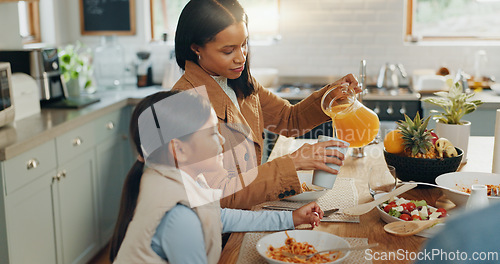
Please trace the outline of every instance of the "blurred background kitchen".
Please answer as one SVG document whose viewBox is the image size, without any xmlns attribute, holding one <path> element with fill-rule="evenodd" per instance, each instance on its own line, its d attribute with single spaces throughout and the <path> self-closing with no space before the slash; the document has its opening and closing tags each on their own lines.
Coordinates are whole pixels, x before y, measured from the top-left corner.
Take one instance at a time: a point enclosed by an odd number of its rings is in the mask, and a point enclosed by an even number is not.
<svg viewBox="0 0 500 264">
<path fill-rule="evenodd" d="M 182 74 L 176 64 L 173 46 L 177 18 L 187 0 L 0 0 L 0 209 L 0 263 L 87 263 L 108 244 L 118 212 L 121 188 L 127 170 L 136 158 L 130 147 L 127 130 L 132 108 L 140 99 L 161 89 L 170 89 Z M 359 99 L 377 114 L 381 122 L 381 137 L 407 114 L 412 117 L 418 112 L 426 117 L 437 107 L 420 101 L 438 91 L 447 90 L 446 80 L 450 78 L 463 84 L 463 93 L 477 92 L 474 97 L 484 103 L 465 118 L 471 122 L 471 136 L 493 136 L 495 132 L 496 109 L 500 109 L 500 84 L 496 81 L 500 76 L 500 0 L 240 0 L 249 15 L 251 73 L 263 85 L 294 104 L 318 88 L 348 73 L 356 74 L 365 91 Z M 314 138 L 321 134 L 332 135 L 330 121 L 308 133 L 305 137 Z M 276 136 L 269 132 L 266 138 L 267 155 L 271 150 Z M 491 155 L 485 151 L 483 159 L 491 162 Z"/>
<path fill-rule="evenodd" d="M 418 0 L 241 0 L 249 15 L 250 25 L 251 67 L 256 78 L 285 98 L 296 102 L 318 87 L 347 73 L 360 74 L 360 60 L 366 60 L 365 88 L 370 92 L 365 99 L 367 104 L 378 113 L 382 120 L 399 120 L 404 113 L 413 114 L 418 110 L 422 111 L 419 98 L 447 88 L 441 75 L 463 80 L 473 90 L 490 89 L 500 71 L 500 60 L 493 59 L 500 55 L 500 21 L 494 17 L 500 10 L 500 0 L 448 0 L 444 1 Z M 90 76 L 80 75 L 81 90 L 88 93 L 130 86 L 147 87 L 153 85 L 172 86 L 181 74 L 174 61 L 173 42 L 177 18 L 187 0 L 130 0 L 132 27 L 127 33 L 84 31 L 82 13 L 91 12 L 98 15 L 105 1 L 73 1 L 53 0 L 25 1 L 0 0 L 0 50 L 13 50 L 42 47 L 63 49 L 76 44 L 86 63 L 90 65 Z M 121 19 L 117 12 L 103 13 L 112 21 Z M 487 131 L 473 130 L 473 134 L 491 134 L 489 126 Z M 92 81 L 85 88 L 86 78 Z"/>
<path fill-rule="evenodd" d="M 426 115 L 433 107 L 420 104 L 419 100 L 433 92 L 446 89 L 445 77 L 464 81 L 464 92 L 489 90 L 500 73 L 500 60 L 494 59 L 500 54 L 500 21 L 494 17 L 500 10 L 500 0 L 449 0 L 443 1 L 421 0 L 241 0 L 249 16 L 249 22 L 252 74 L 266 87 L 270 88 L 284 98 L 296 103 L 316 89 L 347 73 L 355 73 L 365 85 L 364 103 L 378 114 L 382 122 L 382 132 L 394 128 L 394 121 L 402 119 L 404 114 L 414 115 L 418 111 Z M 64 95 L 76 97 L 80 94 L 93 94 L 100 91 L 138 87 L 162 86 L 168 90 L 182 74 L 176 64 L 173 43 L 178 15 L 188 0 L 85 1 L 42 0 L 36 1 L 0 0 L 0 51 L 40 48 L 58 49 L 60 60 L 65 54 L 78 53 L 81 65 L 77 78 L 80 87 L 72 88 L 70 81 L 73 72 L 65 73 L 64 59 L 61 63 L 62 75 L 68 91 Z M 494 117 L 493 111 L 481 112 L 495 106 L 486 104 L 469 118 L 481 117 L 482 121 L 472 128 L 472 135 L 493 135 L 493 124 L 487 120 Z M 127 24 L 131 27 L 122 30 L 103 30 L 107 24 Z M 72 104 L 83 106 L 98 100 L 95 95 L 90 101 L 82 98 Z M 104 27 L 94 31 L 92 22 Z M 332 129 L 325 124 L 319 133 Z M 366 67 L 360 67 L 360 60 L 366 60 Z M 47 104 L 41 95 L 42 108 Z M 487 103 L 491 97 L 481 99 Z"/>
</svg>

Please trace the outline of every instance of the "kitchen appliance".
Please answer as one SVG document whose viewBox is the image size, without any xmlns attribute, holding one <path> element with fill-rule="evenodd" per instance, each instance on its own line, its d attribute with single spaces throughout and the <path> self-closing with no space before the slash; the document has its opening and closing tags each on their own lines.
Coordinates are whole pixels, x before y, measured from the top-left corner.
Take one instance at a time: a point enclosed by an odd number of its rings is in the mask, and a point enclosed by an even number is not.
<svg viewBox="0 0 500 264">
<path fill-rule="evenodd" d="M 35 49 L 13 50 L 6 50 L 0 51 L 0 61 L 7 61 L 11 63 L 11 68 L 13 73 L 24 73 L 33 77 L 38 87 L 39 99 L 40 103 L 43 107 L 54 108 L 78 108 L 100 101 L 100 99 L 92 96 L 69 98 L 65 84 L 62 80 L 60 71 L 58 53 L 56 48 L 33 48 Z"/>
<path fill-rule="evenodd" d="M 151 52 L 145 50 L 143 51 L 138 51 L 136 54 L 139 60 L 136 66 L 137 68 L 136 73 L 137 71 L 137 87 L 147 87 L 153 85 L 152 64 L 152 63 L 150 59 Z"/>
<path fill-rule="evenodd" d="M 12 92 L 11 73 L 10 64 L 4 62 L 0 62 L 0 127 L 12 122 L 15 116 L 15 112 L 12 97 L 13 99 Z"/>
<path fill-rule="evenodd" d="M 17 72 L 19 73 L 13 73 L 11 78 L 12 86 L 12 93 L 16 108 L 15 109 L 15 121 L 40 113 L 40 106 L 39 99 L 38 86 L 35 80 L 30 76 L 24 73 Z"/>
<path fill-rule="evenodd" d="M 407 78 L 407 74 L 405 69 L 401 63 L 397 64 L 387 63 L 381 67 L 377 81 L 377 88 L 384 88 L 389 90 L 393 89 L 397 89 L 400 85 L 400 78 L 405 79 Z"/>
<path fill-rule="evenodd" d="M 11 63 L 11 69 L 13 73 L 18 72 L 26 73 L 36 80 L 39 90 L 39 99 L 42 104 L 48 102 L 60 100 L 68 96 L 64 84 L 61 78 L 57 49 L 55 48 L 38 48 L 36 49 L 12 50 L 6 50 L 0 51 L 0 61 L 7 61 Z"/>
</svg>

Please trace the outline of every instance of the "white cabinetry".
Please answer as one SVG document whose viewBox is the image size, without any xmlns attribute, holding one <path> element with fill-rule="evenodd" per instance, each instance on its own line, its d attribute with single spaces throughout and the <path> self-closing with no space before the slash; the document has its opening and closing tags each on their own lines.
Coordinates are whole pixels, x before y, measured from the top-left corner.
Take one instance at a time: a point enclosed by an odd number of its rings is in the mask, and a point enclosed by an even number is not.
<svg viewBox="0 0 500 264">
<path fill-rule="evenodd" d="M 23 263 L 57 264 L 86 263 L 108 242 L 113 230 L 119 208 L 119 203 L 123 181 L 132 161 L 132 157 L 126 134 L 126 130 L 130 116 L 130 106 L 108 114 L 67 132 L 9 160 L 0 162 L 0 241 L 0 263 Z"/>
<path fill-rule="evenodd" d="M 95 157 L 93 149 L 95 142 L 94 123 L 89 123 L 56 138 L 56 143 L 58 166 L 57 172 L 52 190 L 53 194 L 57 251 L 58 255 L 59 263 L 69 264 L 70 263 L 86 263 L 99 249 L 97 215 L 96 180 L 96 168 Z"/>
<path fill-rule="evenodd" d="M 122 187 L 127 173 L 131 166 L 132 162 L 132 153 L 129 142 L 127 137 L 129 120 L 131 115 L 131 107 L 127 107 L 117 112 L 112 113 L 101 118 L 96 122 L 97 134 L 96 159 L 97 169 L 99 221 L 100 246 L 102 247 L 108 243 L 113 233 L 119 210 Z"/>
<path fill-rule="evenodd" d="M 56 249 L 54 223 L 52 204 L 52 179 L 56 172 L 56 156 L 54 139 L 37 147 L 10 160 L 0 163 L 1 169 L 3 189 L 4 193 L 0 198 L 4 200 L 4 209 L 0 214 L 4 216 L 4 225 L 0 230 L 6 230 L 6 236 L 1 238 L 0 245 L 1 250 L 0 263 L 44 263 L 51 264 L 56 263 Z M 3 242 L 8 239 L 8 247 L 2 248 L 7 244 Z"/>
</svg>

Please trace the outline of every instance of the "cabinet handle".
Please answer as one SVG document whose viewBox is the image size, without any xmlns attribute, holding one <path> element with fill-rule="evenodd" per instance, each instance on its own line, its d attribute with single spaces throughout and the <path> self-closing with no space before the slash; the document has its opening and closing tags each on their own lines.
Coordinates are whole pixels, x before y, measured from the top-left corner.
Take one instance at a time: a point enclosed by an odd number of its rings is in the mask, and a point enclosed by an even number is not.
<svg viewBox="0 0 500 264">
<path fill-rule="evenodd" d="M 28 170 L 37 168 L 40 163 L 36 158 L 32 158 L 34 159 L 30 159 L 27 163 L 27 168 Z"/>
<path fill-rule="evenodd" d="M 109 130 L 113 130 L 114 128 L 114 123 L 111 121 L 110 121 L 106 124 L 106 128 Z"/>
<path fill-rule="evenodd" d="M 66 175 L 66 170 L 64 170 L 60 173 L 61 177 L 64 177 L 65 179 Z"/>
<path fill-rule="evenodd" d="M 73 146 L 80 146 L 83 142 L 83 141 L 80 137 L 76 137 L 73 141 Z"/>
</svg>

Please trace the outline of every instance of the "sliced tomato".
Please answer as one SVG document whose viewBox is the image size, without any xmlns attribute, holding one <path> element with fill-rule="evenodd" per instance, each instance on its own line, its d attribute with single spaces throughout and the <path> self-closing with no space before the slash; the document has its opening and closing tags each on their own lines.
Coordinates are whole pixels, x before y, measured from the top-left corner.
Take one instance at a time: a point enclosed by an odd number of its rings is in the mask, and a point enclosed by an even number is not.
<svg viewBox="0 0 500 264">
<path fill-rule="evenodd" d="M 390 205 L 386 205 L 384 208 L 384 210 L 386 213 L 390 213 L 388 212 L 395 206 L 393 206 L 389 204 Z"/>
<path fill-rule="evenodd" d="M 410 221 L 411 219 L 410 215 L 406 214 L 401 214 L 399 218 L 405 221 Z"/>
<path fill-rule="evenodd" d="M 412 220 L 422 220 L 420 216 L 418 215 L 412 215 Z"/>
<path fill-rule="evenodd" d="M 408 202 L 407 204 L 406 202 L 406 209 L 411 212 L 412 211 L 416 209 L 416 205 L 412 202 Z"/>
<path fill-rule="evenodd" d="M 387 205 L 390 205 L 394 207 L 396 207 L 396 202 L 394 201 L 391 202 Z"/>
<path fill-rule="evenodd" d="M 447 212 L 444 208 L 440 208 L 435 211 L 442 213 L 441 214 L 440 218 L 441 217 L 443 217 L 447 216 Z"/>
</svg>

